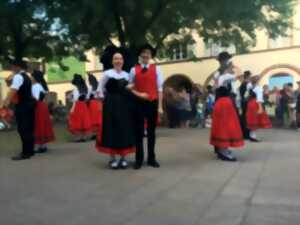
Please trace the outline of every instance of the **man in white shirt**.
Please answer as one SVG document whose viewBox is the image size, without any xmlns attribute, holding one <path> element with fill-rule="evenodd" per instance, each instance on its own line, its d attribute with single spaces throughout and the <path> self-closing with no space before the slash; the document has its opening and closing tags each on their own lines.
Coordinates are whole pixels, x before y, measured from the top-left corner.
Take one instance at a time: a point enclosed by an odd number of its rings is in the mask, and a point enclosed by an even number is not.
<svg viewBox="0 0 300 225">
<path fill-rule="evenodd" d="M 18 132 L 20 136 L 22 144 L 22 152 L 17 156 L 12 158 L 12 160 L 23 160 L 31 158 L 34 154 L 34 118 L 35 102 L 32 96 L 32 85 L 29 76 L 25 72 L 26 67 L 27 69 L 26 63 L 22 61 L 10 61 L 11 67 L 12 72 L 13 70 L 13 75 L 8 78 L 11 82 L 10 88 L 6 98 L 3 104 L 4 107 L 8 107 L 12 103 L 16 104 L 16 110 L 15 114 L 18 127 Z"/>
<path fill-rule="evenodd" d="M 148 149 L 148 165 L 155 168 L 159 168 L 160 166 L 156 159 L 155 149 L 156 135 L 156 126 L 158 118 L 158 110 L 162 108 L 163 77 L 161 72 L 159 68 L 154 64 L 150 64 L 151 59 L 155 57 L 156 51 L 151 45 L 146 44 L 140 48 L 139 53 L 141 64 L 139 64 L 132 69 L 130 75 L 130 81 L 134 84 L 134 89 L 140 92 L 148 94 L 148 100 L 141 100 L 137 103 L 135 119 L 136 121 L 136 158 L 135 169 L 139 169 L 142 167 L 144 159 L 144 146 L 143 142 L 144 134 L 144 122 L 146 122 L 147 127 Z"/>
</svg>

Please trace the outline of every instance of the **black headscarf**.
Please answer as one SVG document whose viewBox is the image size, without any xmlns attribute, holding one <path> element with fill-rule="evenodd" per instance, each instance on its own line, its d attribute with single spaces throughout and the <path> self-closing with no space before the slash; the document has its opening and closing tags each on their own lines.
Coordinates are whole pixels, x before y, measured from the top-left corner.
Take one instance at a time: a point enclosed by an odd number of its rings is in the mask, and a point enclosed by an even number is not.
<svg viewBox="0 0 300 225">
<path fill-rule="evenodd" d="M 113 45 L 109 45 L 111 46 L 106 47 L 102 56 L 101 55 L 100 61 L 103 65 L 104 70 L 108 70 L 113 68 L 112 61 L 114 54 L 119 53 L 123 56 L 124 61 L 123 70 L 129 72 L 134 65 L 135 64 L 131 53 L 130 52 L 127 48 L 117 47 Z"/>
<path fill-rule="evenodd" d="M 45 91 L 49 91 L 49 90 L 46 80 L 44 78 L 44 73 L 38 70 L 34 70 L 32 74 L 32 76 L 35 80 L 37 83 L 41 84 L 43 88 Z"/>
<path fill-rule="evenodd" d="M 88 93 L 88 88 L 85 81 L 80 74 L 74 74 L 72 82 L 73 85 L 77 87 L 80 94 L 80 95 L 84 95 Z"/>
<path fill-rule="evenodd" d="M 88 73 L 88 79 L 89 83 L 91 86 L 93 91 L 96 91 L 98 87 L 98 81 L 94 75 L 90 73 Z"/>
</svg>

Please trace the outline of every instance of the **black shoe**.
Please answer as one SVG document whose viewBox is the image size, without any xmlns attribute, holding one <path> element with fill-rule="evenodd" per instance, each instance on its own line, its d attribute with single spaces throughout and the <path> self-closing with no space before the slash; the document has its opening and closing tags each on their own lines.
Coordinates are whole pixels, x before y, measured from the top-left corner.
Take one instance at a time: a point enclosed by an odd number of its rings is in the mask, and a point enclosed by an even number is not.
<svg viewBox="0 0 300 225">
<path fill-rule="evenodd" d="M 231 162 L 236 162 L 237 160 L 237 159 L 230 151 L 226 151 L 226 152 L 221 150 L 220 152 L 219 150 L 219 155 L 218 155 L 221 160 Z"/>
<path fill-rule="evenodd" d="M 147 165 L 148 163 L 148 166 L 150 166 L 154 168 L 160 168 L 160 164 L 155 160 L 153 161 L 148 161 Z"/>
<path fill-rule="evenodd" d="M 12 158 L 13 161 L 18 161 L 30 159 L 34 154 L 30 155 L 26 155 L 20 154 L 20 155 L 13 157 Z"/>
<path fill-rule="evenodd" d="M 48 151 L 47 147 L 43 148 L 39 148 L 36 152 L 35 150 L 35 153 L 42 154 L 47 152 Z"/>
<path fill-rule="evenodd" d="M 252 142 L 257 143 L 261 142 L 261 141 L 255 138 L 253 138 L 249 137 L 249 141 Z"/>
<path fill-rule="evenodd" d="M 89 139 L 92 140 L 96 140 L 98 138 L 96 137 L 98 136 L 94 135 Z"/>
<path fill-rule="evenodd" d="M 133 168 L 136 170 L 140 170 L 142 167 L 142 163 L 135 163 Z"/>
<path fill-rule="evenodd" d="M 125 159 L 121 159 L 119 162 L 118 167 L 121 169 L 127 169 L 128 167 L 128 163 Z"/>
<path fill-rule="evenodd" d="M 119 169 L 119 164 L 117 160 L 111 160 L 109 163 L 110 168 L 113 170 L 115 170 Z"/>
</svg>

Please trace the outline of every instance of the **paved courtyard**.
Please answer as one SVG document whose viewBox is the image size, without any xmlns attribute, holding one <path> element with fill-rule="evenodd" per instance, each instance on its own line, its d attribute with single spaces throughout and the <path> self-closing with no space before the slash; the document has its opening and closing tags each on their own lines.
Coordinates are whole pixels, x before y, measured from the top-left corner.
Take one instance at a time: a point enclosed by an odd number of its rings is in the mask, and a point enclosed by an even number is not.
<svg viewBox="0 0 300 225">
<path fill-rule="evenodd" d="M 145 168 L 139 172 L 131 169 L 124 171 L 112 171 L 106 168 L 107 164 L 107 157 L 97 153 L 94 149 L 94 143 L 81 144 L 67 143 L 52 144 L 48 155 L 39 155 L 31 160 L 20 162 L 14 162 L 9 159 L 13 150 L 8 148 L 5 153 L 0 154 L 0 225 L 7 225 L 296 225 L 300 224 L 300 133 L 286 130 L 269 130 L 258 133 L 264 138 L 264 143 L 256 144 L 248 143 L 244 150 L 238 152 L 239 163 L 228 163 L 216 160 L 208 143 L 208 130 L 171 130 L 163 129 L 159 131 L 158 150 L 158 158 L 163 168 L 157 169 Z M 0 139 L 0 153 L 4 142 L 12 141 Z"/>
</svg>

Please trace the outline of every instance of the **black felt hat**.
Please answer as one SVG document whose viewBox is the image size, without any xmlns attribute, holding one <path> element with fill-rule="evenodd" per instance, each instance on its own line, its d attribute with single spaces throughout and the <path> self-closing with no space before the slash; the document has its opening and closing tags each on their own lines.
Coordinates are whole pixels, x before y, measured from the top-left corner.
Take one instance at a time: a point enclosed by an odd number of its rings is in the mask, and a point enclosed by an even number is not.
<svg viewBox="0 0 300 225">
<path fill-rule="evenodd" d="M 139 48 L 138 53 L 139 57 L 143 51 L 146 50 L 150 50 L 153 58 L 154 57 L 155 57 L 157 52 L 155 48 L 153 46 L 148 43 L 147 43 L 143 45 Z"/>
<path fill-rule="evenodd" d="M 230 54 L 226 51 L 223 51 L 225 52 L 221 52 L 218 56 L 217 59 L 219 62 L 223 62 L 228 60 L 232 58 L 232 55 Z"/>
<path fill-rule="evenodd" d="M 9 61 L 8 59 L 10 65 L 15 66 L 17 66 L 23 69 L 27 69 L 28 67 L 26 62 L 22 60 L 9 59 Z"/>
</svg>

